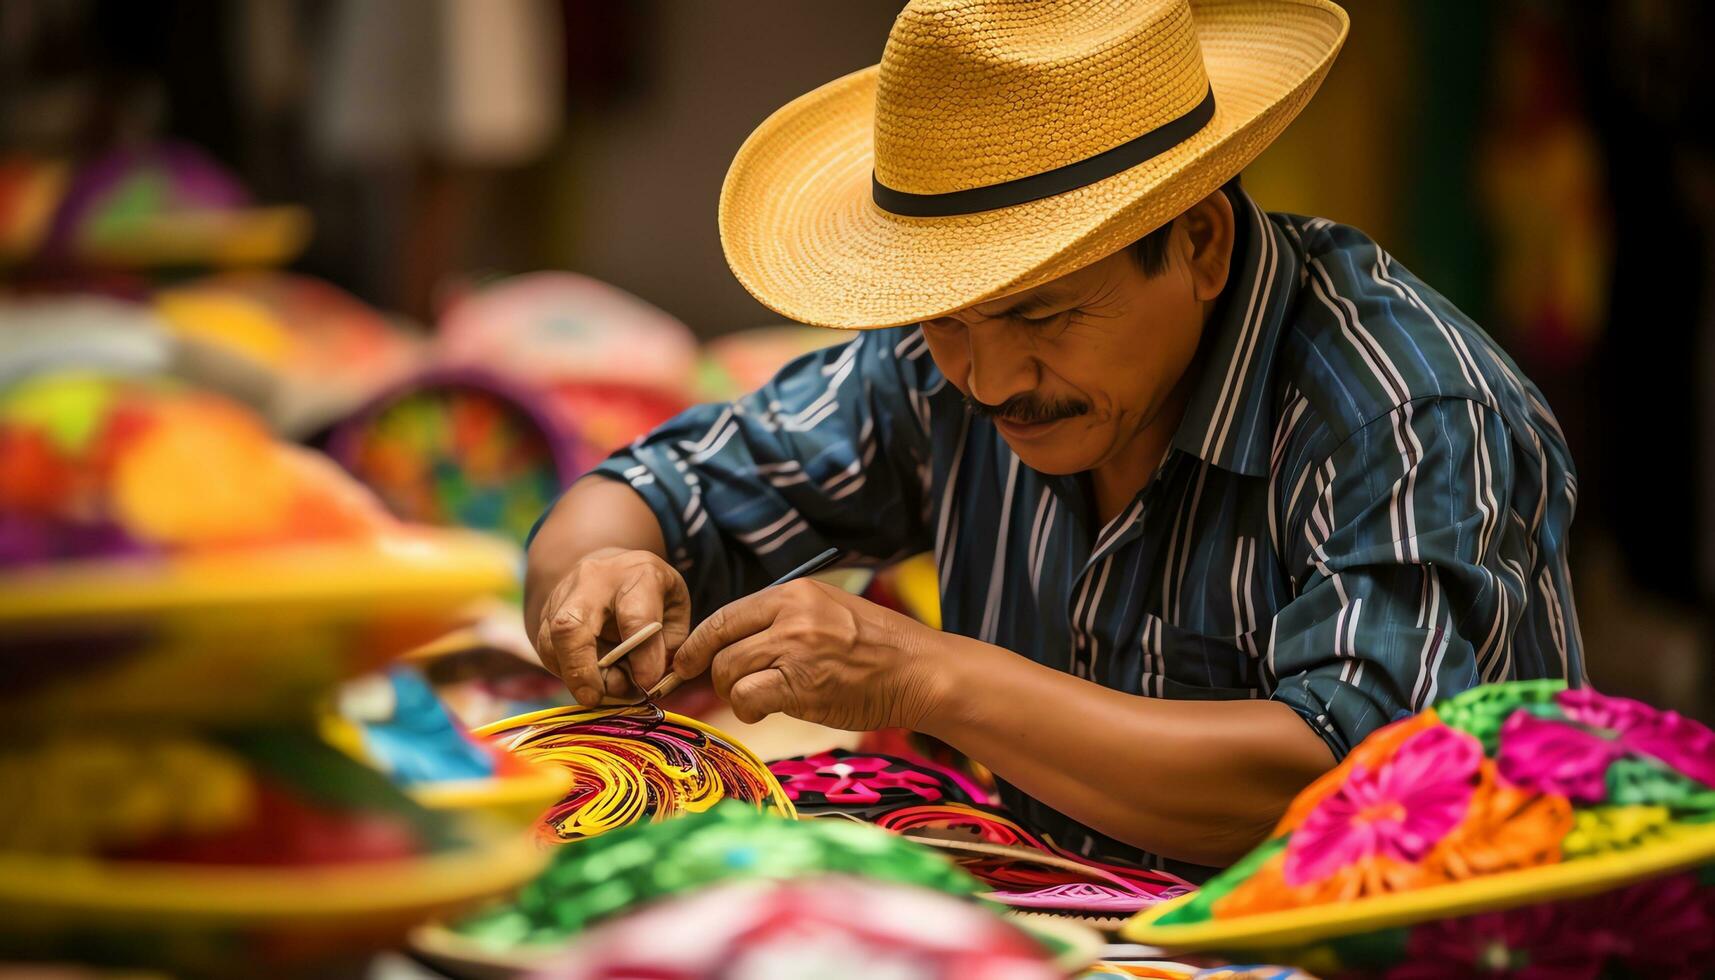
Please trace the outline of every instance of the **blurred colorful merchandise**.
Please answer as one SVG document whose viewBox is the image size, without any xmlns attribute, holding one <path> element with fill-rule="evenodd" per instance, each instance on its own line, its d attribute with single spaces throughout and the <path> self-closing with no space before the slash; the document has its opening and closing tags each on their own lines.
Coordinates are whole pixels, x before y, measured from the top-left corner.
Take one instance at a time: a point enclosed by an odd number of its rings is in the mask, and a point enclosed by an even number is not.
<svg viewBox="0 0 1715 980">
<path fill-rule="evenodd" d="M 622 290 L 592 278 L 564 272 L 536 272 L 500 280 L 478 287 L 449 305 L 439 321 L 439 357 L 444 364 L 485 368 L 507 376 L 544 384 L 588 382 L 634 386 L 682 396 L 694 374 L 698 349 L 688 327 L 663 311 Z"/>
<path fill-rule="evenodd" d="M 584 840 L 642 820 L 657 821 L 706 810 L 727 798 L 794 817 L 794 807 L 775 777 L 753 753 L 712 727 L 649 704 L 591 709 L 575 707 L 546 710 L 501 721 L 475 731 L 528 761 L 560 766 L 572 773 L 571 792 L 544 816 L 539 832 L 544 840 L 558 842 Z"/>
<path fill-rule="evenodd" d="M 1293 968 L 1260 964 L 1251 964 L 1200 968 L 1187 964 L 1168 961 L 1152 960 L 1146 961 L 1100 962 L 1076 976 L 1075 980 L 1317 980 L 1317 978 Z"/>
<path fill-rule="evenodd" d="M 455 723 L 423 678 L 411 666 L 393 666 L 386 671 L 357 678 L 343 685 L 338 696 L 338 717 L 349 723 L 357 743 L 350 746 L 397 785 L 406 787 L 428 783 L 485 779 L 504 769 L 524 770 L 511 756 L 477 740 Z"/>
<path fill-rule="evenodd" d="M 986 767 L 934 737 L 905 729 L 878 729 L 860 734 L 856 750 L 863 753 L 898 757 L 911 764 L 928 766 L 954 774 L 975 802 L 993 804 L 998 803 L 998 786 L 994 775 Z M 866 598 L 878 601 L 877 586 L 887 581 L 878 575 L 877 582 L 864 593 Z"/>
<path fill-rule="evenodd" d="M 1271 839 L 1192 896 L 1134 920 L 1125 932 L 1136 941 L 1177 948 L 1259 951 L 1319 972 L 1389 970 L 1388 976 L 1428 976 L 1525 966 L 1582 975 L 1692 975 L 1715 954 L 1715 731 L 1674 713 L 1544 680 L 1477 687 L 1377 732 L 1295 799 Z"/>
<path fill-rule="evenodd" d="M 521 543 L 536 519 L 592 461 L 578 433 L 560 422 L 545 400 L 522 387 L 479 372 L 456 370 L 430 373 L 380 397 L 335 429 L 329 441 L 329 452 L 378 495 L 394 513 L 411 521 L 495 531 Z"/>
<path fill-rule="evenodd" d="M 1065 850 L 995 808 L 951 801 L 932 803 L 907 803 L 869 818 L 878 826 L 918 842 L 945 850 L 968 872 L 990 887 L 984 897 L 1017 908 L 1104 918 L 1129 914 L 1191 891 L 1191 884 L 1169 873 L 1108 864 Z"/>
<path fill-rule="evenodd" d="M 767 765 L 802 815 L 837 813 L 866 817 L 904 803 L 974 802 L 987 795 L 963 774 L 928 763 L 920 763 L 894 756 L 860 754 L 837 748 L 817 754 L 773 761 Z"/>
<path fill-rule="evenodd" d="M 1496 332 L 1527 366 L 1558 372 L 1579 368 L 1589 357 L 1608 318 L 1613 232 L 1606 191 L 1605 163 L 1595 129 L 1582 109 L 1573 43 L 1555 23 L 1556 14 L 1530 5 L 1517 5 L 1499 17 L 1497 48 L 1509 55 L 1493 59 L 1487 129 L 1475 173 L 1493 246 L 1495 303 L 1499 315 Z"/>
<path fill-rule="evenodd" d="M 549 868 L 513 898 L 446 927 L 421 930 L 412 941 L 418 952 L 459 976 L 497 968 L 543 976 L 757 977 L 860 976 L 917 977 L 1064 976 L 1049 963 L 1055 952 L 1080 965 L 1092 958 L 1092 937 L 1083 931 L 1052 930 L 1042 935 L 1012 925 L 973 899 L 981 887 L 939 854 L 848 819 L 793 821 L 727 801 L 710 810 L 660 823 L 634 825 L 554 853 Z M 771 911 L 758 923 L 758 900 Z"/>
<path fill-rule="evenodd" d="M 782 368 L 797 357 L 852 340 L 849 332 L 809 326 L 782 325 L 756 328 L 723 335 L 705 344 L 697 381 L 698 400 L 727 401 L 755 391 L 771 379 Z"/>
<path fill-rule="evenodd" d="M 31 792 L 0 794 L 0 954 L 10 958 L 71 958 L 199 971 L 330 956 L 353 944 L 358 952 L 398 938 L 415 918 L 454 911 L 527 879 L 542 863 L 529 843 L 430 812 L 410 802 L 381 777 L 301 732 L 284 728 L 197 735 L 153 731 L 106 734 L 68 729 L 44 732 L 13 731 L 0 754 L 0 775 L 8 786 L 29 786 Z"/>
<path fill-rule="evenodd" d="M 555 848 L 547 869 L 513 899 L 454 924 L 454 931 L 494 950 L 553 945 L 603 921 L 657 901 L 734 880 L 760 878 L 787 879 L 828 874 L 846 874 L 926 888 L 961 897 L 974 897 L 982 886 L 935 852 L 868 826 L 845 820 L 792 821 L 730 800 L 709 810 L 665 822 L 632 824 L 574 847 Z"/>
<path fill-rule="evenodd" d="M 310 215 L 300 207 L 259 207 L 234 175 L 199 149 L 184 144 L 164 143 L 118 150 L 78 167 L 57 209 L 37 260 L 48 266 L 85 265 L 101 267 L 215 266 L 222 267 L 276 265 L 292 260 L 308 242 L 311 231 Z"/>
<path fill-rule="evenodd" d="M 615 451 L 667 421 L 688 407 L 690 403 L 683 395 L 662 393 L 651 389 L 614 383 L 582 382 L 563 382 L 549 387 L 548 392 L 555 414 L 567 424 L 574 426 L 586 443 L 602 455 Z"/>
<path fill-rule="evenodd" d="M 0 157 L 0 266 L 19 264 L 36 254 L 47 235 L 51 221 L 62 200 L 69 177 L 69 168 L 64 162 L 20 156 Z"/>
<path fill-rule="evenodd" d="M 324 719 L 322 732 L 332 744 L 381 771 L 419 803 L 433 810 L 447 812 L 485 812 L 522 828 L 534 827 L 545 810 L 564 795 L 571 783 L 570 774 L 556 767 L 531 764 L 474 737 L 455 721 L 414 665 L 401 665 L 347 682 L 338 693 L 338 714 Z"/>
<path fill-rule="evenodd" d="M 516 715 L 570 705 L 573 699 L 562 680 L 543 669 L 525 640 L 521 649 L 514 649 L 512 639 L 490 640 L 486 634 L 500 631 L 495 617 L 486 617 L 473 628 L 442 639 L 409 654 L 413 665 L 420 669 L 440 701 L 462 726 L 471 730 Z M 506 625 L 522 634 L 519 611 L 515 605 L 505 605 Z"/>
<path fill-rule="evenodd" d="M 475 535 L 404 527 L 332 462 L 298 446 L 275 442 L 257 417 L 226 399 L 160 381 L 85 373 L 38 375 L 0 390 L 0 627 L 9 639 L 0 657 L 10 680 L 1 701 L 11 721 L 160 716 L 209 720 L 302 717 L 313 694 L 461 624 L 467 602 L 511 588 L 518 570 L 515 549 Z"/>
<path fill-rule="evenodd" d="M 414 806 L 380 776 L 295 729 L 260 729 L 236 733 L 200 734 L 131 731 L 123 735 L 60 731 L 41 736 L 19 735 L 0 754 L 0 769 L 11 786 L 31 786 L 30 794 L 8 794 L 0 806 L 0 852 L 221 865 L 295 865 L 394 860 L 445 848 L 459 838 L 452 822 Z"/>
<path fill-rule="evenodd" d="M 1010 980 L 1050 980 L 1067 975 L 1043 943 L 1023 929 L 971 903 L 930 890 L 842 876 L 826 876 L 808 879 L 737 881 L 669 899 L 590 931 L 562 955 L 542 964 L 531 976 L 561 980 L 618 980 L 644 976 L 666 980 L 692 980 L 741 977 L 768 980 L 804 977 L 838 980 L 884 976 L 896 980 L 966 980 L 977 977 Z"/>
<path fill-rule="evenodd" d="M 625 444 L 686 408 L 696 373 L 698 349 L 694 335 L 682 322 L 631 294 L 591 278 L 563 272 L 539 272 L 509 278 L 477 288 L 452 304 L 440 318 L 437 353 L 440 364 L 482 370 L 544 391 L 564 424 L 575 429 L 586 443 L 603 454 Z"/>
<path fill-rule="evenodd" d="M 312 541 L 374 538 L 397 525 L 366 493 L 326 461 L 300 448 L 275 442 L 263 424 L 247 410 L 220 397 L 161 381 L 72 372 L 35 376 L 0 391 L 0 569 L 45 562 L 145 554 L 222 551 Z"/>
<path fill-rule="evenodd" d="M 281 431 L 298 436 L 320 428 L 402 379 L 423 362 L 426 346 L 420 338 L 342 290 L 319 280 L 287 273 L 251 271 L 218 274 L 157 292 L 153 305 L 183 346 L 187 370 L 225 390 L 243 394 Z"/>
<path fill-rule="evenodd" d="M 160 375 L 172 371 L 177 360 L 177 348 L 169 328 L 148 305 L 97 295 L 0 297 L 0 391 L 19 381 L 46 372 L 78 370 L 127 375 Z"/>
</svg>

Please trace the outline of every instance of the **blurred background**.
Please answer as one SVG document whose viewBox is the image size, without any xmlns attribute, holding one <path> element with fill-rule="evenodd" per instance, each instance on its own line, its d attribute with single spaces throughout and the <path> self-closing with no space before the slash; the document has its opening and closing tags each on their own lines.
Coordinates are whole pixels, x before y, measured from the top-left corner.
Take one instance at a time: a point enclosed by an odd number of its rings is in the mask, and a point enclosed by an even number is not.
<svg viewBox="0 0 1715 980">
<path fill-rule="evenodd" d="M 0 26 L 0 381 L 63 364 L 170 373 L 249 404 L 279 436 L 326 449 L 402 516 L 520 533 L 555 489 L 608 449 L 691 401 L 747 389 L 792 353 L 840 338 L 805 329 L 788 332 L 733 281 L 719 252 L 714 209 L 726 166 L 742 140 L 772 109 L 823 82 L 876 61 L 897 5 L 884 0 L 696 2 L 565 0 L 159 0 L 5 0 Z M 1319 95 L 1288 133 L 1244 174 L 1266 209 L 1319 214 L 1364 229 L 1493 333 L 1543 388 L 1567 431 L 1582 480 L 1572 552 L 1590 673 L 1599 687 L 1709 718 L 1715 711 L 1715 640 L 1705 611 L 1715 579 L 1715 402 L 1710 231 L 1715 225 L 1715 69 L 1706 51 L 1715 9 L 1694 0 L 1350 0 L 1352 36 Z M 38 480 L 14 451 L 7 475 Z"/>
</svg>

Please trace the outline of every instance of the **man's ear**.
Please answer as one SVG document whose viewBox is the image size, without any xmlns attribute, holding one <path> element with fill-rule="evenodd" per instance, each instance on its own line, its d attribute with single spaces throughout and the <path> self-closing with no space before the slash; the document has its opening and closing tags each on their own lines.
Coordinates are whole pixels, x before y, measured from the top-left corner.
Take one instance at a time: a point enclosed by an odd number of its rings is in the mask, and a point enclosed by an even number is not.
<svg viewBox="0 0 1715 980">
<path fill-rule="evenodd" d="M 1197 302 L 1213 302 L 1226 287 L 1233 256 L 1236 218 L 1230 200 L 1222 190 L 1216 190 L 1183 213 L 1179 220 L 1185 233 L 1183 246 Z"/>
</svg>

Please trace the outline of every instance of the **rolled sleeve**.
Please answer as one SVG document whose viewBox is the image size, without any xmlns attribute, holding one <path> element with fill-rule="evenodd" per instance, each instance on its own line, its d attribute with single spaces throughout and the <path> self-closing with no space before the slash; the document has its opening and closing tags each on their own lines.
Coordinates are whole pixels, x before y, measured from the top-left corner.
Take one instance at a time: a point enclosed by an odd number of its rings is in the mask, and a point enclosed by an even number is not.
<svg viewBox="0 0 1715 980">
<path fill-rule="evenodd" d="M 1283 543 L 1297 584 L 1296 596 L 1274 618 L 1267 659 L 1273 697 L 1297 710 L 1340 758 L 1380 725 L 1422 710 L 1438 698 L 1511 674 L 1510 647 L 1534 554 L 1528 535 L 1509 504 L 1516 453 L 1504 420 L 1492 410 L 1471 400 L 1447 398 L 1410 402 L 1353 433 L 1294 484 L 1304 487 L 1296 500 L 1281 502 L 1290 539 Z"/>
</svg>

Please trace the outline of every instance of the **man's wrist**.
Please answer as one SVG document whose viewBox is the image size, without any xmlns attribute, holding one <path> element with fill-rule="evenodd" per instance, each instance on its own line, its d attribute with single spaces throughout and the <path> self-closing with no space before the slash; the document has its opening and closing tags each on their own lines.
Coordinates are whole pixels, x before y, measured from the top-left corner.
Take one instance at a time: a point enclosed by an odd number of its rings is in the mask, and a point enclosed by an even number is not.
<svg viewBox="0 0 1715 980">
<path fill-rule="evenodd" d="M 928 734 L 935 734 L 948 728 L 961 714 L 960 698 L 967 687 L 961 679 L 966 667 L 965 657 L 953 654 L 951 647 L 969 642 L 966 638 L 912 622 L 904 644 L 910 689 L 915 692 L 913 710 L 906 727 Z"/>
</svg>

